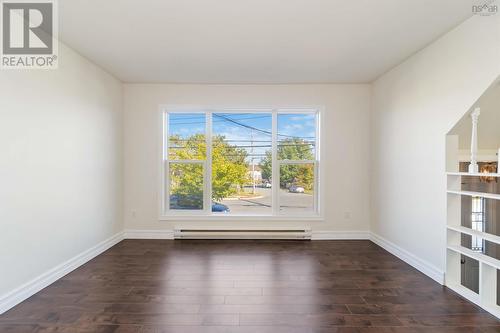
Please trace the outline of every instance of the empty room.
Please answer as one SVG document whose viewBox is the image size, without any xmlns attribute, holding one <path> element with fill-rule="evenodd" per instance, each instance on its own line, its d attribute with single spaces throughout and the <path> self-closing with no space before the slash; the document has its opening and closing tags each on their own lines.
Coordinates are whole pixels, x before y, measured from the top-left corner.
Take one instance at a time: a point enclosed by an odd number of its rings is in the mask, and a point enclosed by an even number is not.
<svg viewBox="0 0 500 333">
<path fill-rule="evenodd" d="M 426 333 L 500 333 L 500 17 L 498 0 L 51 0 L 0 0 L 0 333 Z"/>
</svg>

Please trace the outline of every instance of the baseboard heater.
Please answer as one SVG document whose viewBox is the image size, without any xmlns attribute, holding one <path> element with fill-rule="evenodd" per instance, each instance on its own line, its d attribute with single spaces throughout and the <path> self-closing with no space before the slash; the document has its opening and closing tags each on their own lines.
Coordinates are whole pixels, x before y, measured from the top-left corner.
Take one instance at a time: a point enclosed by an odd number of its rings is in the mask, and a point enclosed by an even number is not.
<svg viewBox="0 0 500 333">
<path fill-rule="evenodd" d="M 194 228 L 187 228 L 183 227 L 174 229 L 174 239 L 278 239 L 301 240 L 310 240 L 312 236 L 312 231 L 308 228 L 285 228 L 281 229 L 251 228 L 238 229 L 224 228 L 202 228 L 198 227 Z"/>
</svg>

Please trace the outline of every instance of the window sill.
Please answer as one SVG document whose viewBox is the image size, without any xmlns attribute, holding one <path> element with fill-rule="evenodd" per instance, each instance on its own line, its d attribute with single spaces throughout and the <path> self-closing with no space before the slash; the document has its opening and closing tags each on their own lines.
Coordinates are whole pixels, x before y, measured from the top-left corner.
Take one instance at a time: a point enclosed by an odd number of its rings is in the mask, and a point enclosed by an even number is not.
<svg viewBox="0 0 500 333">
<path fill-rule="evenodd" d="M 261 215 L 233 215 L 229 214 L 213 215 L 196 215 L 163 215 L 159 216 L 159 221 L 219 221 L 217 222 L 226 221 L 250 221 L 254 222 L 283 221 L 314 222 L 324 222 L 324 217 L 319 215 L 309 216 L 283 216 Z"/>
</svg>

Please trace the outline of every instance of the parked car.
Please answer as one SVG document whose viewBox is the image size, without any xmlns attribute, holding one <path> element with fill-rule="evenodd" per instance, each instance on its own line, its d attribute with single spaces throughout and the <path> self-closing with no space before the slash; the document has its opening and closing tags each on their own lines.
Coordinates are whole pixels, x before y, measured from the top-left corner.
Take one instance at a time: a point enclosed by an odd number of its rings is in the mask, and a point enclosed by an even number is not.
<svg viewBox="0 0 500 333">
<path fill-rule="evenodd" d="M 289 187 L 289 192 L 294 193 L 304 193 L 304 188 L 296 185 L 293 185 Z"/>
<path fill-rule="evenodd" d="M 212 202 L 212 212 L 216 212 L 229 213 L 230 211 L 229 207 L 226 205 L 220 203 L 214 202 Z"/>
<path fill-rule="evenodd" d="M 262 182 L 262 187 L 265 188 L 271 188 L 272 186 L 273 185 L 269 182 L 264 182 L 263 184 Z"/>
<path fill-rule="evenodd" d="M 195 197 L 189 196 L 185 196 L 171 195 L 170 198 L 170 209 L 183 210 L 199 210 L 203 208 L 202 198 Z M 212 212 L 218 212 L 229 213 L 230 211 L 228 206 L 217 202 L 212 202 L 212 209 L 211 207 Z"/>
</svg>

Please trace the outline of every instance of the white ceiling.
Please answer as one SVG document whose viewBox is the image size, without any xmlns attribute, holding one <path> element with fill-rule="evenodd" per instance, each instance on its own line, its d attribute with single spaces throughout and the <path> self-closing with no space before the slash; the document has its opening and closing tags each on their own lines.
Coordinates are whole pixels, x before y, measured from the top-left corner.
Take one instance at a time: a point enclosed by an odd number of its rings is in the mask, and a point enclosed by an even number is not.
<svg viewBox="0 0 500 333">
<path fill-rule="evenodd" d="M 59 2 L 60 36 L 63 41 L 125 82 L 204 83 L 313 83 L 370 82 L 469 17 L 473 0 L 219 0 L 63 0 Z"/>
</svg>

